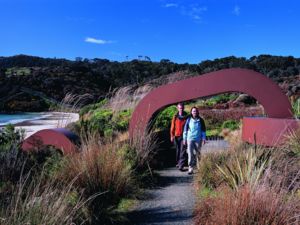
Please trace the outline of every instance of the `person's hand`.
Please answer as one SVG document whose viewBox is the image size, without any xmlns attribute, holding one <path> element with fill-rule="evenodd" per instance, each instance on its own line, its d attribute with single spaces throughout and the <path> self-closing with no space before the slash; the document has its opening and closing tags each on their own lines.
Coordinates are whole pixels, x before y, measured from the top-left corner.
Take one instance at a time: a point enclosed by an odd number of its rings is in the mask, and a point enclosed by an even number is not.
<svg viewBox="0 0 300 225">
<path fill-rule="evenodd" d="M 206 140 L 204 138 L 202 141 L 202 145 L 206 144 Z"/>
<path fill-rule="evenodd" d="M 183 140 L 183 145 L 186 145 L 186 140 Z"/>
<path fill-rule="evenodd" d="M 174 137 L 171 137 L 170 140 L 172 142 L 174 142 Z"/>
</svg>

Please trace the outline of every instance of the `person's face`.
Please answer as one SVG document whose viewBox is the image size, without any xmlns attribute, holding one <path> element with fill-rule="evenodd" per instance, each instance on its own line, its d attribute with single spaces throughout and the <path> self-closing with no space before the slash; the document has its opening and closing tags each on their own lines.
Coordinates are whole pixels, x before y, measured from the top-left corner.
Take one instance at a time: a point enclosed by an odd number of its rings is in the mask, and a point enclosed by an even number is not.
<svg viewBox="0 0 300 225">
<path fill-rule="evenodd" d="M 197 109 L 195 108 L 193 108 L 191 114 L 192 112 L 192 116 L 195 118 L 197 114 Z"/>
<path fill-rule="evenodd" d="M 184 106 L 182 105 L 177 105 L 178 112 L 181 114 L 183 111 L 184 110 Z"/>
</svg>

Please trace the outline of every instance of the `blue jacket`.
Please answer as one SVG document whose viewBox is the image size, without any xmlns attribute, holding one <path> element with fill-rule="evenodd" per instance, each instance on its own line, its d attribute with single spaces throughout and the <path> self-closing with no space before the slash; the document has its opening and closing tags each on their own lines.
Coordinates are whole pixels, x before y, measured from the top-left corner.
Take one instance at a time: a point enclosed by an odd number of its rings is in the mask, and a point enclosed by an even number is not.
<svg viewBox="0 0 300 225">
<path fill-rule="evenodd" d="M 191 117 L 189 117 L 186 122 L 184 128 L 183 136 L 183 140 L 190 141 L 195 141 L 199 142 L 206 139 L 206 129 L 204 121 L 201 117 L 195 119 Z"/>
</svg>

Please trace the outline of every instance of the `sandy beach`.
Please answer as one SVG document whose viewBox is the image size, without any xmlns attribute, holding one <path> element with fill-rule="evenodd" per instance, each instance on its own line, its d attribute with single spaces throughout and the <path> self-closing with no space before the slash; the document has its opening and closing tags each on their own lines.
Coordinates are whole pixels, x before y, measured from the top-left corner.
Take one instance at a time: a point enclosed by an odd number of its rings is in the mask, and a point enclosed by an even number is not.
<svg viewBox="0 0 300 225">
<path fill-rule="evenodd" d="M 57 128 L 61 128 L 65 127 L 70 123 L 75 122 L 79 120 L 79 114 L 75 113 L 54 112 L 46 112 L 48 113 L 43 113 L 43 117 L 42 118 L 29 120 L 15 124 L 15 128 L 18 129 L 24 129 L 25 131 L 25 138 L 26 138 L 38 131 L 45 129 Z"/>
</svg>

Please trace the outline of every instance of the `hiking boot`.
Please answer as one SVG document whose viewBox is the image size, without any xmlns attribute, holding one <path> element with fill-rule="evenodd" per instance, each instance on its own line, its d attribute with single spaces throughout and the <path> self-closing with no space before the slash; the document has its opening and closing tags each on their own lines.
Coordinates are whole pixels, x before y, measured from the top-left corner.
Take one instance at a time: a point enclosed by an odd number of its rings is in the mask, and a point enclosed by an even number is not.
<svg viewBox="0 0 300 225">
<path fill-rule="evenodd" d="M 189 167 L 188 172 L 189 175 L 193 174 L 193 168 L 191 167 Z"/>
<path fill-rule="evenodd" d="M 184 168 L 185 167 L 181 167 L 180 166 L 179 171 L 183 172 L 186 171 Z"/>
</svg>

